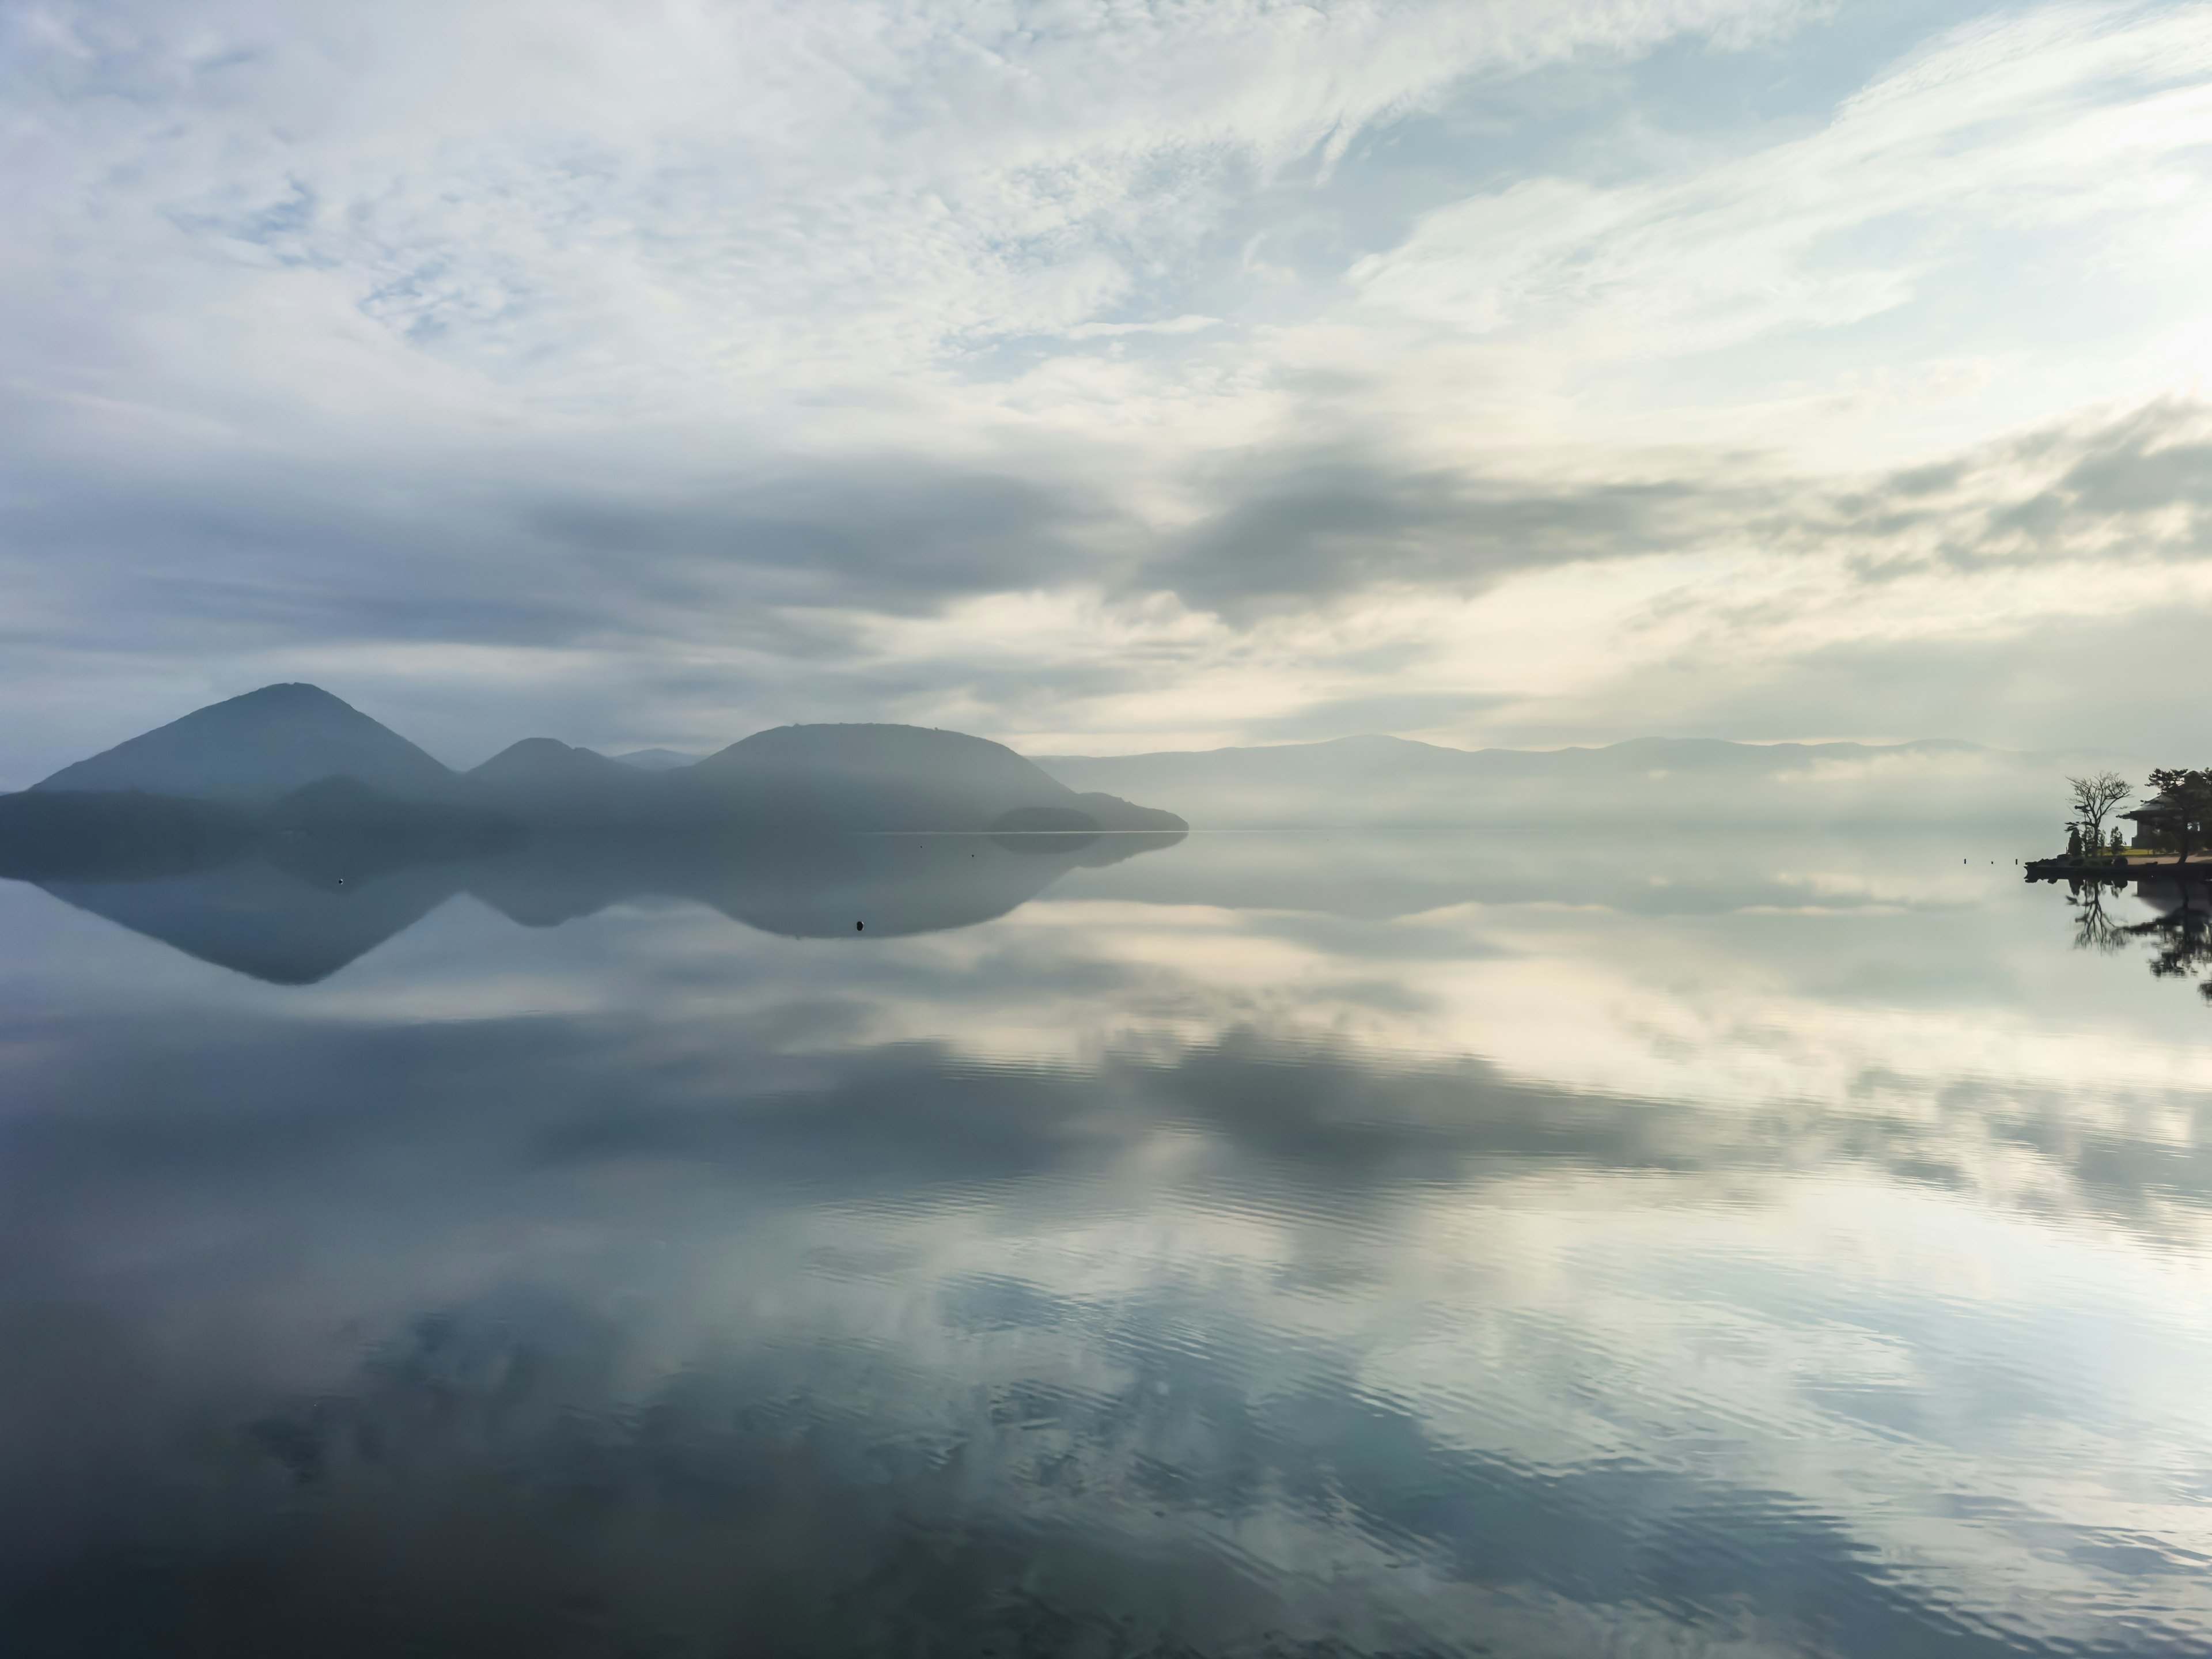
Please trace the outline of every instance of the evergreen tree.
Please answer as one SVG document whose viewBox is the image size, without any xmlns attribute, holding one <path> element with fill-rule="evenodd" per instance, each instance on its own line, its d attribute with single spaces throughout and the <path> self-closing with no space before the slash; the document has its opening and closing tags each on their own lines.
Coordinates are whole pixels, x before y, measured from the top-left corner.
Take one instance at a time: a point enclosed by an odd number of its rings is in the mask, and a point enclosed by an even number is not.
<svg viewBox="0 0 2212 1659">
<path fill-rule="evenodd" d="M 2204 844 L 2208 823 L 2212 824 L 2212 769 L 2159 769 L 2149 774 L 2149 787 L 2166 796 L 2178 809 L 2167 822 L 2171 826 L 2167 833 L 2174 850 L 2185 861 L 2190 852 Z"/>
</svg>

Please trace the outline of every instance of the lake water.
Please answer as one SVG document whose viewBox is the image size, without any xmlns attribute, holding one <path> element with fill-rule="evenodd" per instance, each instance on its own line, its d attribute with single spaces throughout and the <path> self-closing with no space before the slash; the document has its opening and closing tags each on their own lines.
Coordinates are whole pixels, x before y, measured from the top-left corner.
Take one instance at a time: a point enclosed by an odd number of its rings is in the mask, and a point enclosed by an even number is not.
<svg viewBox="0 0 2212 1659">
<path fill-rule="evenodd" d="M 2154 975 L 2158 907 L 2116 895 L 2100 916 L 2013 869 L 2020 837 L 1935 826 L 1884 834 L 1198 835 L 1117 860 L 951 836 L 755 859 L 726 887 L 594 874 L 588 848 L 533 871 L 271 872 L 0 892 L 0 1651 L 13 1656 L 579 1656 L 2170 1654 L 2212 1652 L 2212 1012 L 2191 972 Z"/>
</svg>

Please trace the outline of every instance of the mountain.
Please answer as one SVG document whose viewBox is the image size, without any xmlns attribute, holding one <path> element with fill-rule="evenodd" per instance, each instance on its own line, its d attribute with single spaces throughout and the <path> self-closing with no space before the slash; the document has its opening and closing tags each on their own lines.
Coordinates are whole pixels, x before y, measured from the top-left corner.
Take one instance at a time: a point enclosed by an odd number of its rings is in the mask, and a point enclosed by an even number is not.
<svg viewBox="0 0 2212 1659">
<path fill-rule="evenodd" d="M 1108 830 L 1178 832 L 1188 827 L 1173 814 L 1138 807 L 1107 793 L 1078 793 L 1003 745 L 968 734 L 899 725 L 794 725 L 757 733 L 691 765 L 647 769 L 544 738 L 520 741 L 466 775 L 482 799 L 532 823 L 691 829 L 718 823 L 764 835 L 915 830 L 1091 834 Z"/>
<path fill-rule="evenodd" d="M 276 982 L 301 984 L 323 977 L 464 890 L 526 923 L 550 924 L 632 896 L 692 898 L 757 927 L 799 937 L 879 937 L 970 925 L 1006 912 L 1072 868 L 1104 865 L 1179 841 L 1187 826 L 1176 815 L 1066 787 L 1001 744 L 955 732 L 890 725 L 787 726 L 755 735 L 696 764 L 635 764 L 543 737 L 518 741 L 467 774 L 457 774 L 344 702 L 312 686 L 281 684 L 203 709 L 0 799 L 0 876 L 36 882 L 60 898 L 210 962 Z M 854 830 L 983 831 L 972 836 L 838 834 Z"/>
<path fill-rule="evenodd" d="M 65 768 L 32 787 L 37 791 L 136 792 L 260 806 L 332 775 L 348 776 L 396 799 L 450 799 L 459 787 L 456 775 L 419 748 L 337 698 L 310 684 L 289 684 L 269 686 L 199 710 Z"/>
<path fill-rule="evenodd" d="M 1137 806 L 1109 793 L 1073 790 L 1001 744 L 955 732 L 889 724 L 823 724 L 777 727 L 741 740 L 687 769 L 665 775 L 688 813 L 731 817 L 763 829 L 874 830 L 1181 831 L 1188 825 L 1175 814 Z"/>
<path fill-rule="evenodd" d="M 586 749 L 568 745 L 550 738 L 535 738 L 520 740 L 465 775 L 481 799 L 526 822 L 568 824 L 622 824 L 643 823 L 665 804 L 668 793 L 657 776 Z"/>
<path fill-rule="evenodd" d="M 263 810 L 330 780 L 346 780 L 386 802 L 494 809 L 521 826 L 701 828 L 720 823 L 763 831 L 1019 829 L 1026 832 L 1180 831 L 1188 827 L 1174 814 L 1134 806 L 1109 794 L 1073 791 L 1001 744 L 956 732 L 892 725 L 795 725 L 758 733 L 696 763 L 667 750 L 641 750 L 619 760 L 544 737 L 520 740 L 465 775 L 456 774 L 405 739 L 316 686 L 276 684 L 207 708 L 63 769 L 33 787 L 41 794 L 145 795 Z M 378 823 L 389 830 L 393 815 L 380 806 Z M 435 835 L 450 840 L 451 824 L 438 823 Z"/>
<path fill-rule="evenodd" d="M 647 772 L 658 772 L 692 766 L 699 757 L 663 748 L 655 747 L 626 752 L 610 757 L 618 763 Z"/>
</svg>

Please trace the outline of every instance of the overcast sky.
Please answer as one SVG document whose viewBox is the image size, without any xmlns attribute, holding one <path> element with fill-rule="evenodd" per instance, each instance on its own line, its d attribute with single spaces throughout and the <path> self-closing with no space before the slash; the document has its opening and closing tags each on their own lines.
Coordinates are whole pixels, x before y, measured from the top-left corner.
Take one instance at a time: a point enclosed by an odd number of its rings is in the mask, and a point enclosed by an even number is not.
<svg viewBox="0 0 2212 1659">
<path fill-rule="evenodd" d="M 464 766 L 520 736 L 705 748 L 785 720 L 883 719 L 964 728 L 1035 751 L 1110 752 L 1387 732 L 1467 746 L 1605 742 L 1638 735 L 1972 738 L 2014 747 L 2091 745 L 2204 763 L 2212 588 L 2212 5 L 1986 6 L 1781 0 L 631 0 L 0 2 L 0 767 L 10 787 L 202 703 L 276 679 L 313 679 Z"/>
</svg>

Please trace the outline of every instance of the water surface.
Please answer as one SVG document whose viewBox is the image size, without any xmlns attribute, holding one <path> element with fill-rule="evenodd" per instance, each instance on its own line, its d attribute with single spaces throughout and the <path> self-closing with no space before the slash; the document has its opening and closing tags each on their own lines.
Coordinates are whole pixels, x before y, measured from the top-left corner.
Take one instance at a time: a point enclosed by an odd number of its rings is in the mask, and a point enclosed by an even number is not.
<svg viewBox="0 0 2212 1659">
<path fill-rule="evenodd" d="M 0 1652 L 32 1655 L 1111 1655 L 2197 1653 L 2212 1647 L 2212 1014 L 2188 970 L 2156 976 L 2156 904 L 2022 886 L 2004 836 L 1932 826 L 1887 834 L 1201 835 L 1122 855 L 951 837 L 741 864 L 687 887 L 571 848 L 532 866 L 383 870 L 350 889 L 258 867 L 175 883 L 0 885 Z"/>
</svg>

